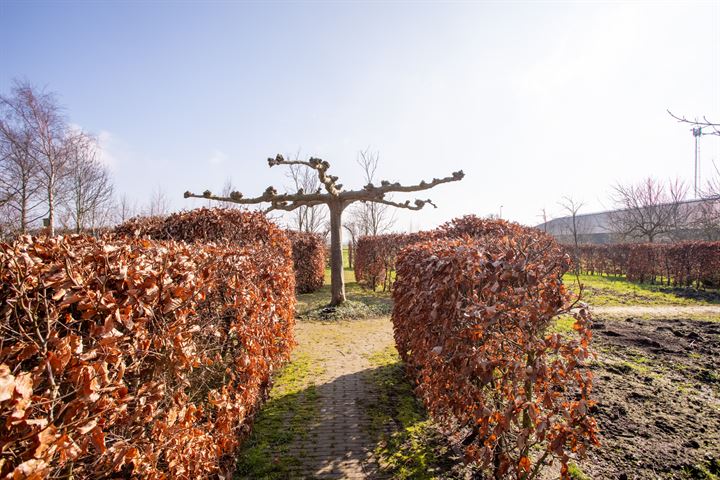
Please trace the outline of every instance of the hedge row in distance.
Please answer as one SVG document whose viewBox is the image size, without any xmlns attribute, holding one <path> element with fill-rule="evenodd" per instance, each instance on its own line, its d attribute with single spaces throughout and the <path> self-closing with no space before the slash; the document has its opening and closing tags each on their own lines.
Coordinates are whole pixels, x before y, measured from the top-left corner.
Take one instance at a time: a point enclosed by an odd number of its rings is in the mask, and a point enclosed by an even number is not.
<svg viewBox="0 0 720 480">
<path fill-rule="evenodd" d="M 324 284 L 325 266 L 325 243 L 321 235 L 315 233 L 286 230 L 287 235 L 291 241 L 296 283 L 296 288 L 299 293 L 311 293 L 321 288 Z"/>
<path fill-rule="evenodd" d="M 590 273 L 613 275 L 625 275 L 630 281 L 654 283 L 660 281 L 688 287 L 693 284 L 716 286 L 720 285 L 720 242 L 689 241 L 676 243 L 660 244 L 625 244 L 603 245 L 581 245 L 578 249 L 578 260 L 581 270 Z"/>
<path fill-rule="evenodd" d="M 591 335 L 587 310 L 581 309 L 576 315 L 575 336 L 567 337 L 546 332 L 551 320 L 570 305 L 561 277 L 570 265 L 570 259 L 552 239 L 538 231 L 501 221 L 496 222 L 467 217 L 445 225 L 435 232 L 435 238 L 407 246 L 398 255 L 392 319 L 397 347 L 409 374 L 417 385 L 416 392 L 434 418 L 447 429 L 464 438 L 467 459 L 494 478 L 532 479 L 550 459 L 560 459 L 563 478 L 569 478 L 567 465 L 571 454 L 581 454 L 596 442 L 596 423 L 588 414 L 590 408 L 591 374 L 586 367 Z"/>
<path fill-rule="evenodd" d="M 425 231 L 421 233 L 401 234 L 385 234 L 373 236 L 363 236 L 358 239 L 355 251 L 354 266 L 355 277 L 357 282 L 374 290 L 381 284 L 384 290 L 388 290 L 392 283 L 392 274 L 395 270 L 395 265 L 398 252 L 405 246 L 430 237 Z"/>
<path fill-rule="evenodd" d="M 99 240 L 78 236 L 39 240 L 25 236 L 12 245 L 0 245 L 0 325 L 3 340 L 0 352 L 0 437 L 4 441 L 0 461 L 0 476 L 11 478 L 71 477 L 76 478 L 118 477 L 195 479 L 228 475 L 235 463 L 235 453 L 268 389 L 272 371 L 288 358 L 293 341 L 294 309 L 294 278 L 287 239 L 279 256 L 278 248 L 256 243 L 231 247 L 124 238 Z"/>
</svg>

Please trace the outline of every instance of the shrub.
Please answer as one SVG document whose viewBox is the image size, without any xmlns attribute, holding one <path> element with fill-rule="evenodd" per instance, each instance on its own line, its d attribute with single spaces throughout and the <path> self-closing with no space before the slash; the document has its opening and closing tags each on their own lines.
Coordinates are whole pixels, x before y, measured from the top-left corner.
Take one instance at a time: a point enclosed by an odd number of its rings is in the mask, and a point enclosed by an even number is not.
<svg viewBox="0 0 720 480">
<path fill-rule="evenodd" d="M 434 239 L 409 245 L 399 253 L 392 316 L 397 347 L 416 386 L 416 392 L 434 418 L 448 430 L 462 436 L 467 459 L 483 471 L 492 473 L 498 478 L 534 479 L 544 464 L 555 457 L 561 461 L 563 478 L 568 478 L 568 463 L 571 453 L 582 454 L 589 445 L 596 443 L 596 422 L 587 414 L 593 403 L 590 399 L 591 375 L 584 365 L 589 355 L 590 330 L 588 312 L 583 308 L 576 314 L 575 337 L 546 333 L 552 318 L 570 308 L 561 277 L 570 267 L 570 259 L 550 237 L 538 231 L 505 222 L 466 217 L 441 226 Z"/>
<path fill-rule="evenodd" d="M 382 282 L 386 275 L 386 266 L 388 262 L 388 251 L 391 240 L 389 235 L 382 235 L 378 236 L 363 236 L 358 239 L 355 253 L 354 274 L 357 282 L 373 290 Z"/>
<path fill-rule="evenodd" d="M 13 478 L 74 477 L 204 478 L 228 474 L 234 466 L 234 453 L 249 430 L 251 419 L 266 395 L 272 371 L 287 358 L 293 342 L 294 282 L 287 239 L 274 248 L 258 243 L 228 247 L 135 239 L 101 240 L 76 236 L 40 240 L 24 236 L 13 245 L 0 245 L 0 327 L 3 339 L 0 360 L 0 437 L 4 438 L 0 462 L 0 475 Z"/>
<path fill-rule="evenodd" d="M 325 243 L 321 235 L 314 233 L 291 231 L 291 230 L 286 231 L 292 245 L 292 252 L 295 272 L 296 288 L 299 293 L 311 293 L 321 288 L 324 284 L 325 262 Z"/>
<path fill-rule="evenodd" d="M 363 236 L 359 238 L 356 245 L 354 270 L 356 280 L 363 285 L 374 290 L 381 284 L 386 291 L 392 287 L 392 277 L 395 270 L 395 265 L 398 252 L 404 247 L 433 235 L 429 231 L 409 234 L 385 234 L 373 236 Z"/>
</svg>

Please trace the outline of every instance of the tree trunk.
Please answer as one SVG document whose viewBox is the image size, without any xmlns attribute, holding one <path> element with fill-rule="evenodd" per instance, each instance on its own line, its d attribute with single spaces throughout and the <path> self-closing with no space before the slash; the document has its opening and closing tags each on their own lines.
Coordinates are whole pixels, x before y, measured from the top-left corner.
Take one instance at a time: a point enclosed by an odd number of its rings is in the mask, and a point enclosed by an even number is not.
<svg viewBox="0 0 720 480">
<path fill-rule="evenodd" d="M 28 205 L 26 187 L 27 186 L 23 185 L 21 191 L 22 189 L 22 195 L 20 203 L 20 226 L 21 234 L 24 235 L 27 233 L 27 211 Z"/>
<path fill-rule="evenodd" d="M 331 264 L 331 301 L 330 305 L 335 306 L 345 302 L 344 273 L 342 251 L 342 213 L 345 206 L 339 201 L 328 203 L 330 214 L 330 222 L 331 244 L 330 250 Z"/>
<path fill-rule="evenodd" d="M 52 186 L 48 186 L 48 203 L 49 211 L 48 218 L 49 222 L 48 233 L 50 237 L 54 237 L 55 233 L 54 226 L 54 194 Z M 52 185 L 52 179 L 48 184 Z"/>
</svg>

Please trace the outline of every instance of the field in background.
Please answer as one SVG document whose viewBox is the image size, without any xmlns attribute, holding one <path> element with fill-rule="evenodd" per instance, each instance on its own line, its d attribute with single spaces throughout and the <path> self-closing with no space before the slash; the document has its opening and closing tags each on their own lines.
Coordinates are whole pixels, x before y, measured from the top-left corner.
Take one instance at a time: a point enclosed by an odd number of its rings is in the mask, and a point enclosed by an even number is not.
<svg viewBox="0 0 720 480">
<path fill-rule="evenodd" d="M 606 276 L 582 274 L 578 276 L 568 273 L 562 278 L 571 291 L 578 292 L 578 281 L 584 286 L 583 293 L 583 301 L 595 306 L 646 305 L 720 305 L 720 292 L 716 289 L 698 290 L 691 288 L 676 287 L 652 284 L 631 283 L 621 276 Z"/>
</svg>

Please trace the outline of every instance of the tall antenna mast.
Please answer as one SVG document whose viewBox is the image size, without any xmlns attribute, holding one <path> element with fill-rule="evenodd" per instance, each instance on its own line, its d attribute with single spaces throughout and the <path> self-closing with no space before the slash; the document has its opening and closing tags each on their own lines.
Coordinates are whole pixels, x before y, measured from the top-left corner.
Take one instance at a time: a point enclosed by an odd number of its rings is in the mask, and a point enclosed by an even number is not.
<svg viewBox="0 0 720 480">
<path fill-rule="evenodd" d="M 699 194 L 698 190 L 700 181 L 699 176 L 699 143 L 698 141 L 699 137 L 703 135 L 702 127 L 693 127 L 692 132 L 694 137 L 695 145 L 695 151 L 694 174 L 694 189 L 695 199 L 699 198 Z"/>
</svg>

